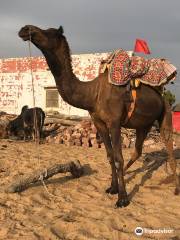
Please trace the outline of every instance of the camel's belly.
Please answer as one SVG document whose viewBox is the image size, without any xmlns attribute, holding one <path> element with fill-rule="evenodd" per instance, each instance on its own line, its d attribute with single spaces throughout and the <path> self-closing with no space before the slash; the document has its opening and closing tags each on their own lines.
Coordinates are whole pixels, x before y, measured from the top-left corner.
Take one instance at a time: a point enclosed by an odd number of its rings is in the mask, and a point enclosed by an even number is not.
<svg viewBox="0 0 180 240">
<path fill-rule="evenodd" d="M 153 124 L 155 120 L 158 120 L 161 114 L 162 110 L 162 108 L 157 106 L 157 108 L 152 108 L 154 109 L 148 108 L 148 107 L 144 109 L 145 108 L 136 107 L 130 119 L 124 125 L 124 127 L 129 128 L 135 129 L 149 126 Z"/>
</svg>

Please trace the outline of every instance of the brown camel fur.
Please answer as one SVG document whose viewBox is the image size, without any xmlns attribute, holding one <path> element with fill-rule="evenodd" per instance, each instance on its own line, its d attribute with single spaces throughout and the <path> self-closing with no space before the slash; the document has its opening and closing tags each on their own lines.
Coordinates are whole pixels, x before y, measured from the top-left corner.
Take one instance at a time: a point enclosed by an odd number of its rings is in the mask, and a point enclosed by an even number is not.
<svg viewBox="0 0 180 240">
<path fill-rule="evenodd" d="M 97 129 L 103 140 L 107 154 L 107 158 L 110 163 L 112 171 L 112 178 L 111 185 L 106 191 L 107 193 L 114 194 L 118 193 L 118 200 L 116 204 L 117 207 L 124 207 L 128 205 L 129 201 L 125 187 L 124 176 L 124 161 L 122 151 L 121 135 L 120 130 L 122 126 L 128 128 L 136 129 L 136 136 L 135 151 L 131 159 L 125 168 L 126 170 L 141 155 L 143 143 L 154 121 L 158 120 L 160 124 L 161 132 L 169 154 L 169 162 L 175 178 L 176 180 L 176 193 L 179 193 L 179 179 L 176 170 L 176 162 L 173 155 L 172 132 L 172 128 L 171 113 L 164 103 L 162 96 L 150 86 L 142 84 L 137 90 L 137 97 L 135 109 L 129 121 L 126 123 L 127 110 L 126 103 L 126 86 L 117 86 L 113 85 L 108 82 L 108 72 L 106 71 L 90 82 L 82 82 L 75 76 L 72 70 L 70 50 L 66 38 L 63 34 L 63 28 L 56 29 L 52 28 L 44 30 L 32 25 L 27 25 L 20 30 L 19 35 L 24 41 L 30 40 L 35 46 L 41 50 L 45 57 L 48 65 L 55 79 L 58 90 L 64 101 L 75 107 L 88 110 Z"/>
</svg>

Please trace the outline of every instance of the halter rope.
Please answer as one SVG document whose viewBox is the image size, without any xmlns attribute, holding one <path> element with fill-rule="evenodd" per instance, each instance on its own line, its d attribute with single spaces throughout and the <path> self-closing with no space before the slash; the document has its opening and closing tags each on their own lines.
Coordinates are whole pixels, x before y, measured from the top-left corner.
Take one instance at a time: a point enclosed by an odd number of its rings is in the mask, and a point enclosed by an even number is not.
<svg viewBox="0 0 180 240">
<path fill-rule="evenodd" d="M 40 156 L 39 141 L 37 141 L 37 114 L 35 108 L 35 96 L 34 81 L 32 65 L 32 58 L 31 41 L 31 27 L 29 30 L 29 39 L 28 43 L 29 51 L 29 58 L 31 74 L 32 89 L 33 97 L 34 116 L 35 130 L 35 143 L 37 152 L 38 164 L 40 168 Z M 43 174 L 40 174 L 39 179 L 41 182 L 45 190 L 49 196 L 58 198 L 58 196 L 56 196 L 50 193 L 44 181 L 44 177 Z M 46 176 L 47 174 L 47 169 L 45 168 Z"/>
</svg>

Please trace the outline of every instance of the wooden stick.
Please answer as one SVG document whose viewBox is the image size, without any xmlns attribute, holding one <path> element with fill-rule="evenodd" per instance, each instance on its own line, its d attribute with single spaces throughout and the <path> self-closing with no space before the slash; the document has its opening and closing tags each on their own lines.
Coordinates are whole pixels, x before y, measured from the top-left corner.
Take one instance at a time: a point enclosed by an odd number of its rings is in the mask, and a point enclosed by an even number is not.
<svg viewBox="0 0 180 240">
<path fill-rule="evenodd" d="M 45 121 L 45 125 L 49 124 L 54 123 L 60 124 L 64 126 L 75 126 L 77 123 L 77 121 L 62 119 L 50 118 L 46 118 Z"/>
<path fill-rule="evenodd" d="M 41 181 L 42 179 L 45 180 L 51 177 L 56 174 L 61 173 L 71 172 L 72 176 L 75 178 L 79 178 L 83 173 L 83 168 L 78 160 L 63 164 L 57 164 L 43 171 L 36 171 L 36 172 L 17 180 L 9 186 L 6 190 L 6 192 L 11 193 L 20 192 L 27 188 L 30 185 L 37 182 Z"/>
</svg>

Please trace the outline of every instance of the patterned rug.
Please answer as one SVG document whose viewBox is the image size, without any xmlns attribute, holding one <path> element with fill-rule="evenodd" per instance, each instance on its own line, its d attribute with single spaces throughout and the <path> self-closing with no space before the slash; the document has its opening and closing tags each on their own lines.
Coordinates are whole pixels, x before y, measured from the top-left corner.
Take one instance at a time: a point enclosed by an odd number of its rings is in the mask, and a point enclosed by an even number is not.
<svg viewBox="0 0 180 240">
<path fill-rule="evenodd" d="M 173 79 L 170 77 L 174 75 L 176 71 L 175 65 L 174 67 L 170 62 L 166 60 L 156 59 L 150 59 L 149 62 L 149 68 L 146 74 L 143 75 L 140 79 L 140 81 L 144 83 L 152 86 L 158 86 L 169 83 L 167 82 Z"/>
<path fill-rule="evenodd" d="M 142 83 L 147 84 L 153 86 L 159 86 L 163 84 L 166 84 L 176 76 L 176 67 L 171 64 L 168 60 L 164 59 L 146 59 L 142 57 L 138 56 L 129 56 L 127 52 L 122 49 L 119 49 L 112 53 L 108 58 L 108 59 L 103 62 L 100 67 L 100 73 L 104 72 L 107 67 L 108 69 L 108 74 L 109 82 L 115 85 L 124 85 L 128 83 L 132 78 L 138 78 Z"/>
<path fill-rule="evenodd" d="M 131 77 L 133 78 L 137 78 L 141 76 L 142 76 L 148 72 L 149 68 L 149 61 L 146 59 L 142 57 L 136 56 L 132 56 L 131 59 L 131 63 L 129 68 L 130 74 Z"/>
<path fill-rule="evenodd" d="M 122 50 L 124 49 L 118 49 L 114 54 L 113 60 L 109 66 L 109 82 L 116 85 L 125 85 L 130 79 L 130 73 L 129 69 L 130 65 L 130 58 L 126 51 Z"/>
</svg>

